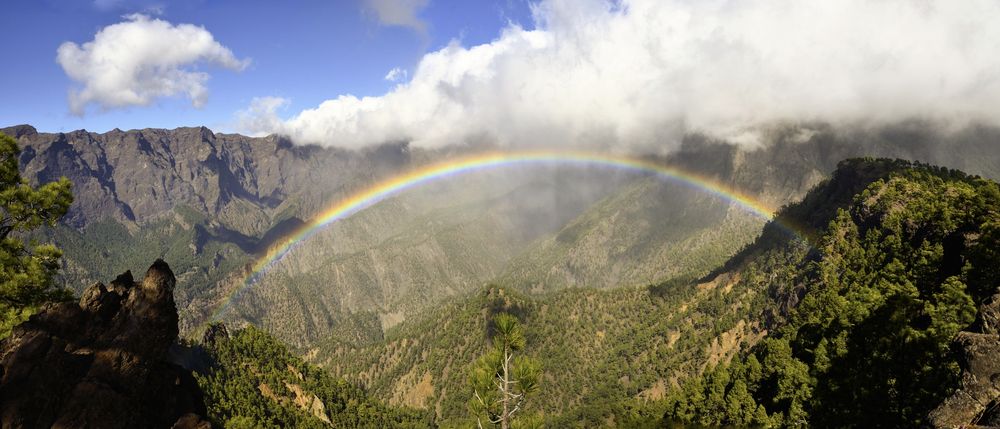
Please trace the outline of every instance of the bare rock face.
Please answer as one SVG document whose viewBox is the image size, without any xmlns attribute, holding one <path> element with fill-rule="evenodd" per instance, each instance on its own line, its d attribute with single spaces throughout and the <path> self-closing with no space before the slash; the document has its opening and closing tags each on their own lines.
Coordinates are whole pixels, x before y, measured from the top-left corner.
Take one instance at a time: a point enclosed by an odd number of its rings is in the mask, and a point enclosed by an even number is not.
<svg viewBox="0 0 1000 429">
<path fill-rule="evenodd" d="M 33 183 L 43 183 L 65 176 L 73 182 L 75 198 L 68 214 L 60 222 L 81 230 L 93 222 L 109 219 L 141 225 L 170 215 L 176 207 L 183 206 L 209 217 L 234 231 L 253 236 L 264 234 L 274 214 L 284 209 L 277 207 L 292 194 L 305 193 L 302 204 L 323 204 L 330 200 L 329 190 L 387 172 L 395 171 L 410 158 L 404 144 L 389 145 L 374 151 L 351 151 L 294 146 L 286 139 L 274 136 L 256 138 L 232 134 L 215 133 L 204 127 L 120 131 L 116 129 L 102 134 L 81 130 L 64 133 L 40 133 L 28 124 L 0 129 L 4 133 L 17 139 L 22 150 L 20 160 L 23 177 Z M 305 214 L 319 208 L 305 206 Z"/>
<path fill-rule="evenodd" d="M 134 281 L 130 272 L 126 272 L 106 286 L 99 282 L 87 288 L 77 303 L 70 302 L 50 305 L 13 330 L 12 336 L 0 342 L 0 428 L 65 427 L 135 428 L 144 427 L 203 428 L 209 425 L 200 417 L 206 414 L 201 392 L 191 373 L 167 360 L 167 352 L 178 336 L 178 318 L 173 297 L 175 277 L 165 262 L 157 260 L 149 269 L 140 284 Z"/>
<path fill-rule="evenodd" d="M 960 348 L 963 373 L 961 387 L 929 414 L 929 422 L 933 428 L 1000 428 L 1000 292 L 980 308 L 981 332 L 960 332 L 955 341 Z"/>
</svg>

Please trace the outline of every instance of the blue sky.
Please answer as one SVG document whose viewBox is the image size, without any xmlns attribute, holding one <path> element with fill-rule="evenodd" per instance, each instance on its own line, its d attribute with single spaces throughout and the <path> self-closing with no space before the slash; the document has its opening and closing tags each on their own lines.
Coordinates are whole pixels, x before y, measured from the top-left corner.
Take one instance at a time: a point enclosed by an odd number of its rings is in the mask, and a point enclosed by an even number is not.
<svg viewBox="0 0 1000 429">
<path fill-rule="evenodd" d="M 464 46 L 490 42 L 510 21 L 531 27 L 531 10 L 525 0 L 468 1 L 464 0 L 434 0 L 417 9 L 416 15 L 425 25 L 424 30 L 381 22 L 372 6 L 362 1 L 283 1 L 239 0 L 121 1 L 17 0 L 5 3 L 5 23 L 0 29 L 0 51 L 8 58 L 0 69 L 0 92 L 7 98 L 0 106 L 0 126 L 27 123 L 49 132 L 85 129 L 102 132 L 116 127 L 121 129 L 199 125 L 231 131 L 235 112 L 246 108 L 254 97 L 273 96 L 289 99 L 288 111 L 298 111 L 342 94 L 380 95 L 396 84 L 383 78 L 393 67 L 410 71 L 426 52 L 438 49 L 457 38 Z M 64 41 L 80 44 L 91 41 L 100 29 L 126 20 L 122 16 L 139 12 L 175 25 L 185 23 L 203 26 L 220 44 L 230 49 L 237 58 L 251 61 L 241 72 L 198 62 L 188 66 L 208 73 L 208 98 L 202 108 L 195 108 L 184 95 L 160 97 L 147 106 L 136 105 L 107 109 L 91 104 L 82 117 L 71 114 L 66 93 L 75 84 L 56 61 L 57 49 Z"/>
</svg>

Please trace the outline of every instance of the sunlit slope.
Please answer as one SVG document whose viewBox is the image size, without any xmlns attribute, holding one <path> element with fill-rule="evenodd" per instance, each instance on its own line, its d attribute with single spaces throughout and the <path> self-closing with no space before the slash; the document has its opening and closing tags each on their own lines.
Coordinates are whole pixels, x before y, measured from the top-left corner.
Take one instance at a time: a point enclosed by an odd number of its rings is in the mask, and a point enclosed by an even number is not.
<svg viewBox="0 0 1000 429">
<path fill-rule="evenodd" d="M 486 345 L 485 322 L 490 314 L 501 309 L 520 315 L 528 336 L 527 353 L 541 360 L 545 370 L 543 393 L 536 398 L 532 409 L 544 413 L 553 426 L 633 425 L 641 421 L 656 421 L 663 415 L 664 397 L 680 383 L 754 345 L 785 319 L 790 309 L 796 307 L 804 286 L 796 281 L 799 270 L 817 257 L 810 245 L 772 226 L 758 239 L 710 275 L 699 280 L 677 279 L 650 287 L 607 290 L 577 289 L 534 295 L 494 286 L 467 300 L 456 299 L 418 319 L 409 320 L 388 331 L 384 341 L 360 346 L 332 338 L 308 354 L 314 361 L 341 375 L 367 386 L 376 396 L 393 403 L 434 409 L 445 423 L 464 425 L 468 395 L 465 370 Z M 812 237 L 820 236 L 839 208 L 851 204 L 854 195 L 901 167 L 889 161 L 856 161 L 844 164 L 832 177 L 808 194 L 804 200 L 785 209 L 779 217 L 783 222 L 799 224 Z"/>
<path fill-rule="evenodd" d="M 551 236 L 539 240 L 509 263 L 495 283 L 534 292 L 551 291 L 572 287 L 608 288 L 646 285 L 659 280 L 679 276 L 702 275 L 717 266 L 757 236 L 765 220 L 745 208 L 716 196 L 674 183 L 667 183 L 651 178 L 638 181 L 599 202 Z"/>
<path fill-rule="evenodd" d="M 412 410 L 389 407 L 368 397 L 362 390 L 302 361 L 277 340 L 256 328 L 250 327 L 229 334 L 225 328 L 214 326 L 203 343 L 187 349 L 184 354 L 188 363 L 194 367 L 199 385 L 203 391 L 209 417 L 216 426 L 237 428 L 252 427 L 286 427 L 309 428 L 348 427 L 381 428 L 421 428 L 432 427 L 433 423 L 426 412 L 418 413 Z"/>
<path fill-rule="evenodd" d="M 367 341 L 381 337 L 381 329 L 397 323 L 446 298 L 469 293 L 500 273 L 507 261 L 540 236 L 550 233 L 615 187 L 621 179 L 612 174 L 597 181 L 580 172 L 536 171 L 514 175 L 502 173 L 475 174 L 460 181 L 434 184 L 379 203 L 322 230 L 300 244 L 242 292 L 234 295 L 222 320 L 259 324 L 295 346 L 305 346 L 336 331 L 352 341 Z"/>
</svg>

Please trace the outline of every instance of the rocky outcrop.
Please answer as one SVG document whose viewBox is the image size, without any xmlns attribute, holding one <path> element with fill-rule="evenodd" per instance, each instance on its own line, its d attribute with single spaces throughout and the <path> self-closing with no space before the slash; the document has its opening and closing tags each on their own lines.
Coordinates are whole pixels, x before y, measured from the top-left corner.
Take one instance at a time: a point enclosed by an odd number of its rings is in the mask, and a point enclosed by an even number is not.
<svg viewBox="0 0 1000 429">
<path fill-rule="evenodd" d="M 108 285 L 97 283 L 86 289 L 78 302 L 51 304 L 14 329 L 11 336 L 0 342 L 0 425 L 4 428 L 66 427 L 134 428 L 147 427 L 205 428 L 210 426 L 200 416 L 206 415 L 201 391 L 191 373 L 167 361 L 168 351 L 178 337 L 178 318 L 173 296 L 175 278 L 167 264 L 158 259 L 149 269 L 141 282 L 135 282 L 130 272 L 124 273 Z"/>
<path fill-rule="evenodd" d="M 1000 293 L 996 293 L 989 303 L 983 305 L 980 310 L 980 332 L 960 332 L 955 341 L 961 351 L 962 377 L 961 387 L 929 414 L 929 422 L 933 428 L 961 428 L 965 429 L 980 428 L 1000 428 Z"/>
</svg>

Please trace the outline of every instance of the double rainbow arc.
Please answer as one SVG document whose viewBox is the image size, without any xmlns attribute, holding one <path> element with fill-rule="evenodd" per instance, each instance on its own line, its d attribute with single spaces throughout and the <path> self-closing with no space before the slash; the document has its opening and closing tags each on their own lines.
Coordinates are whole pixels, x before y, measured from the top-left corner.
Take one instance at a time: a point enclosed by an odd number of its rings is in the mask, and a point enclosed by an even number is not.
<svg viewBox="0 0 1000 429">
<path fill-rule="evenodd" d="M 773 209 L 740 191 L 715 180 L 674 167 L 658 164 L 647 160 L 616 155 L 573 151 L 516 151 L 490 153 L 460 158 L 421 167 L 377 183 L 333 204 L 310 221 L 274 245 L 252 265 L 250 273 L 238 288 L 224 300 L 211 319 L 218 319 L 238 296 L 252 285 L 277 261 L 289 254 L 297 245 L 331 224 L 348 217 L 389 197 L 420 185 L 476 171 L 521 165 L 565 165 L 587 167 L 601 167 L 655 175 L 664 179 L 681 183 L 712 194 L 737 204 L 760 218 L 770 221 L 774 215 Z"/>
</svg>

